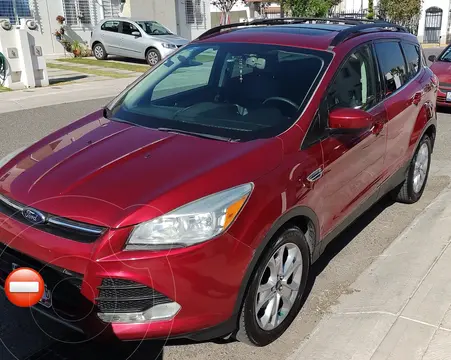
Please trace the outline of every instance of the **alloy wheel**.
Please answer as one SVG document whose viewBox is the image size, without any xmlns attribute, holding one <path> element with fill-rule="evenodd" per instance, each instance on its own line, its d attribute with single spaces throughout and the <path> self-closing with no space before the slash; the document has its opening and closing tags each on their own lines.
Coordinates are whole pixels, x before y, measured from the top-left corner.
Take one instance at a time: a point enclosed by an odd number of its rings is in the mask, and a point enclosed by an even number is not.
<svg viewBox="0 0 451 360">
<path fill-rule="evenodd" d="M 416 193 L 420 192 L 424 184 L 427 175 L 429 160 L 429 149 L 426 143 L 423 143 L 420 148 L 417 154 L 414 165 L 413 184 L 413 189 Z"/>
<path fill-rule="evenodd" d="M 94 55 L 95 53 L 96 58 L 103 58 L 104 54 L 103 50 L 101 46 L 96 46 L 94 50 Z"/>
<path fill-rule="evenodd" d="M 276 250 L 267 263 L 259 283 L 255 304 L 255 314 L 257 322 L 260 328 L 266 331 L 272 330 L 278 327 L 284 320 L 289 313 L 295 301 L 299 291 L 302 278 L 303 266 L 302 253 L 298 246 L 292 243 L 286 243 Z"/>
<path fill-rule="evenodd" d="M 159 60 L 159 55 L 154 51 L 149 51 L 147 57 L 148 59 L 148 63 L 153 66 L 157 64 Z"/>
</svg>

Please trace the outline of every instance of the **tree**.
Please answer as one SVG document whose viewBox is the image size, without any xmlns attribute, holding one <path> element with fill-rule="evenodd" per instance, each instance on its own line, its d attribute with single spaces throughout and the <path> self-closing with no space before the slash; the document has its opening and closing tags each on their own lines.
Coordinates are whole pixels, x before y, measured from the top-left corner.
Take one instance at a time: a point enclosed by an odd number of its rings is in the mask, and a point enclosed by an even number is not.
<svg viewBox="0 0 451 360">
<path fill-rule="evenodd" d="M 413 19 L 416 19 L 421 12 L 422 0 L 380 0 L 379 4 L 381 17 L 396 23 L 403 25 L 411 24 Z"/>
<path fill-rule="evenodd" d="M 286 9 L 291 11 L 292 16 L 297 17 L 322 17 L 326 16 L 329 10 L 334 6 L 339 4 L 341 0 L 286 0 L 284 1 Z"/>
<path fill-rule="evenodd" d="M 232 10 L 233 6 L 239 2 L 241 0 L 211 0 L 211 4 L 217 7 L 220 11 L 224 13 L 228 13 Z"/>
<path fill-rule="evenodd" d="M 368 3 L 368 11 L 367 18 L 371 20 L 374 19 L 374 4 L 373 0 L 369 0 Z"/>
</svg>

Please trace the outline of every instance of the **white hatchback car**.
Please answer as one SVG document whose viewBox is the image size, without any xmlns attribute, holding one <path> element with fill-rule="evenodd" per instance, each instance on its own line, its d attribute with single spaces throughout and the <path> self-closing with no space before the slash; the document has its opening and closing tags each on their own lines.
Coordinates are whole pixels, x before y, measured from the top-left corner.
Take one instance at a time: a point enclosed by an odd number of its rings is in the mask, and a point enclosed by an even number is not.
<svg viewBox="0 0 451 360">
<path fill-rule="evenodd" d="M 161 60 L 178 48 L 188 43 L 189 41 L 179 36 L 174 34 L 167 28 L 155 21 L 143 20 L 128 18 L 110 18 L 105 19 L 96 26 L 91 35 L 91 46 L 94 56 L 100 60 L 105 60 L 108 55 L 113 55 L 131 58 L 144 59 L 153 67 Z"/>
</svg>

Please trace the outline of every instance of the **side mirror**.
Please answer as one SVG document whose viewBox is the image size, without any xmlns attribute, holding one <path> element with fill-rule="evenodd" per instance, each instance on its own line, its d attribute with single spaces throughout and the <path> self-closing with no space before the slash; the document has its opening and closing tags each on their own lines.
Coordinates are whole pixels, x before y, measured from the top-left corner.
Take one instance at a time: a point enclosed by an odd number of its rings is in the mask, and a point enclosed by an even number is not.
<svg viewBox="0 0 451 360">
<path fill-rule="evenodd" d="M 437 58 L 436 55 L 430 55 L 428 58 L 429 61 L 434 62 L 435 62 Z"/>
<path fill-rule="evenodd" d="M 329 132 L 332 134 L 349 134 L 361 132 L 370 129 L 373 125 L 373 119 L 372 115 L 367 112 L 360 109 L 348 108 L 337 108 L 339 109 L 332 110 L 329 115 Z"/>
<path fill-rule="evenodd" d="M 130 34 L 136 37 L 141 37 L 141 33 L 138 31 L 134 31 Z"/>
</svg>

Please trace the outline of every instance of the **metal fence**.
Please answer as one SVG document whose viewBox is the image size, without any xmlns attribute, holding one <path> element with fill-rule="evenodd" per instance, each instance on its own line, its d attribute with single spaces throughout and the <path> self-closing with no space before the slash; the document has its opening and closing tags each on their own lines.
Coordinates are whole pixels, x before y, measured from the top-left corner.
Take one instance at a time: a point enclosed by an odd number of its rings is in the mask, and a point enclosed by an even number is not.
<svg viewBox="0 0 451 360">
<path fill-rule="evenodd" d="M 0 0 L 0 18 L 8 18 L 12 24 L 17 24 L 20 18 L 28 17 L 32 16 L 30 9 L 29 2 L 28 0 Z"/>
</svg>

